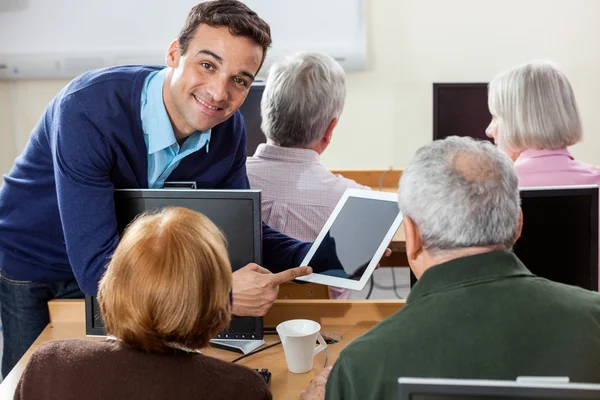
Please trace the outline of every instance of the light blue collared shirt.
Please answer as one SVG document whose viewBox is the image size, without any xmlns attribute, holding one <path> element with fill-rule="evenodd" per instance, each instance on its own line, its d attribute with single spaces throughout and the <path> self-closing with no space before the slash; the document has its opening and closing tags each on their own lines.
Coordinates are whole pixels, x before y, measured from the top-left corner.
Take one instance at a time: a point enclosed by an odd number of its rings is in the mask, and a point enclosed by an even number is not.
<svg viewBox="0 0 600 400">
<path fill-rule="evenodd" d="M 211 130 L 195 132 L 187 138 L 181 147 L 177 143 L 174 132 L 163 101 L 162 91 L 165 79 L 166 69 L 151 73 L 145 80 L 141 96 L 141 116 L 143 133 L 148 153 L 148 188 L 163 188 L 166 180 L 174 169 L 179 165 L 182 159 L 206 146 L 206 150 L 208 154 Z"/>
</svg>

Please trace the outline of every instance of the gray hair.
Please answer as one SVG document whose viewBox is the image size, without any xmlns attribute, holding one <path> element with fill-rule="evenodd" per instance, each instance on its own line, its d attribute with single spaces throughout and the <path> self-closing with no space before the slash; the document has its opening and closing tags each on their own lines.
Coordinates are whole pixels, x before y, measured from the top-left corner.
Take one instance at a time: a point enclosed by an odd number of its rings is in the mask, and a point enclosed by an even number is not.
<svg viewBox="0 0 600 400">
<path fill-rule="evenodd" d="M 550 61 L 534 61 L 513 68 L 495 77 L 489 85 L 488 104 L 490 112 L 498 118 L 499 146 L 517 153 L 527 149 L 556 149 L 570 146 L 582 140 L 582 125 L 573 90 L 566 76 Z"/>
<path fill-rule="evenodd" d="M 518 179 L 511 160 L 493 145 L 486 141 L 478 141 L 471 138 L 451 136 L 445 139 L 432 142 L 420 148 L 402 174 L 399 187 L 399 207 L 405 217 L 410 217 L 419 228 L 424 248 L 433 253 L 478 246 L 493 246 L 506 250 L 511 250 L 517 232 L 519 216 L 520 198 L 518 188 Z"/>
<path fill-rule="evenodd" d="M 265 135 L 276 144 L 285 147 L 309 147 L 322 138 L 329 125 L 334 118 L 339 118 L 342 112 L 346 95 L 345 74 L 341 66 L 332 57 L 318 53 L 299 53 L 274 64 L 268 72 L 266 84 L 261 103 L 261 111 L 262 121 L 261 128 Z"/>
</svg>

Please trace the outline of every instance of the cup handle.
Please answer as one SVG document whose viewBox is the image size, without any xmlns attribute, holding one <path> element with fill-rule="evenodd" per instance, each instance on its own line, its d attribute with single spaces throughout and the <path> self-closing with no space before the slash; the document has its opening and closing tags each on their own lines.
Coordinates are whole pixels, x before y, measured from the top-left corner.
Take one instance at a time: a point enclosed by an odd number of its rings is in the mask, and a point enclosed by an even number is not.
<svg viewBox="0 0 600 400">
<path fill-rule="evenodd" d="M 319 353 L 327 348 L 327 343 L 319 332 L 317 336 L 317 341 L 319 344 L 319 346 L 315 348 L 313 353 L 313 357 Z"/>
</svg>

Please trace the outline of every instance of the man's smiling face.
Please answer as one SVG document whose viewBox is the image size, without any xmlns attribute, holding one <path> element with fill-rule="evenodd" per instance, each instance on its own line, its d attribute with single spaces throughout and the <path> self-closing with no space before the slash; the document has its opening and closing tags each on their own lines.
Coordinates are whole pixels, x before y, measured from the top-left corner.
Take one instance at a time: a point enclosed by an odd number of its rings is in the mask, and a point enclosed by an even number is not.
<svg viewBox="0 0 600 400">
<path fill-rule="evenodd" d="M 205 131 L 228 119 L 243 103 L 262 61 L 263 51 L 261 46 L 248 37 L 232 35 L 227 27 L 214 27 L 204 24 L 200 24 L 183 55 L 178 41 L 173 42 L 167 55 L 167 64 L 169 69 L 163 90 L 163 97 L 166 108 L 177 136 L 186 136 L 196 131 Z"/>
</svg>

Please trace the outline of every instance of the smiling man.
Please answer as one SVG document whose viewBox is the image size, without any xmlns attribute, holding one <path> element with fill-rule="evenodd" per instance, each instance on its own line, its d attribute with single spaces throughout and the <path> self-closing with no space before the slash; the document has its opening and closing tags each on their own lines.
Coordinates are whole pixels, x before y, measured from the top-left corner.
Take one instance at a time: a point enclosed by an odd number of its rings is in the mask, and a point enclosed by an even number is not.
<svg viewBox="0 0 600 400">
<path fill-rule="evenodd" d="M 101 277 L 119 239 L 115 213 L 114 188 L 163 188 L 165 180 L 195 182 L 200 189 L 249 189 L 246 173 L 246 136 L 239 108 L 264 60 L 271 41 L 269 26 L 242 2 L 228 0 L 202 2 L 192 9 L 178 38 L 170 46 L 166 56 L 166 68 L 151 66 L 123 66 L 88 72 L 73 80 L 51 101 L 34 130 L 24 151 L 16 160 L 0 191 L 0 299 L 4 332 L 3 375 L 7 374 L 49 322 L 47 301 L 58 298 L 81 298 L 84 293 L 95 294 Z M 238 315 L 264 315 L 276 298 L 278 284 L 311 272 L 309 267 L 286 269 L 300 264 L 310 245 L 282 235 L 265 225 L 263 229 L 264 268 L 251 264 L 233 273 L 233 312 Z"/>
</svg>

